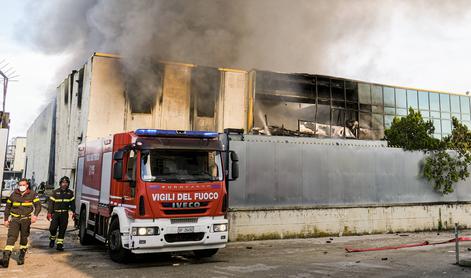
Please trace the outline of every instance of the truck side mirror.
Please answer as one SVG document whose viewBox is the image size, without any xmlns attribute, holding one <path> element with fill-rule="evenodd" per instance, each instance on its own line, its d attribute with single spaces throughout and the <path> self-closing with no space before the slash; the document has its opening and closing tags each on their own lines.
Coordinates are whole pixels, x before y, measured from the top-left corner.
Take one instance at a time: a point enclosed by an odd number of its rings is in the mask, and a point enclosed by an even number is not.
<svg viewBox="0 0 471 278">
<path fill-rule="evenodd" d="M 124 155 L 124 151 L 120 150 L 119 150 L 115 152 L 113 158 L 115 160 L 123 160 Z"/>
<path fill-rule="evenodd" d="M 236 180 L 239 176 L 239 165 L 238 163 L 239 159 L 237 153 L 233 152 L 235 151 L 230 151 L 231 165 L 231 181 Z"/>
<path fill-rule="evenodd" d="M 123 178 L 123 161 L 121 160 L 116 160 L 113 166 L 113 178 L 117 180 L 122 180 Z"/>
</svg>

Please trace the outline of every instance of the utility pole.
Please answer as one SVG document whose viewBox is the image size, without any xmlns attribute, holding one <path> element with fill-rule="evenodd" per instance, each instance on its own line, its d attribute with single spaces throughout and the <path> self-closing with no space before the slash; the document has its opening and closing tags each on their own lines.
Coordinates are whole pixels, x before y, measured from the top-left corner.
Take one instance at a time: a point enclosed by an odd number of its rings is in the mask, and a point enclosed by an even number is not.
<svg viewBox="0 0 471 278">
<path fill-rule="evenodd" d="M 8 63 L 6 63 L 3 59 L 0 63 L 0 76 L 3 80 L 3 98 L 1 115 L 0 120 L 0 128 L 3 128 L 4 126 L 6 103 L 6 99 L 8 87 L 9 82 L 14 81 L 18 81 L 14 79 L 18 77 L 18 75 L 15 75 L 15 70 L 14 72 L 13 67 L 10 67 Z"/>
</svg>

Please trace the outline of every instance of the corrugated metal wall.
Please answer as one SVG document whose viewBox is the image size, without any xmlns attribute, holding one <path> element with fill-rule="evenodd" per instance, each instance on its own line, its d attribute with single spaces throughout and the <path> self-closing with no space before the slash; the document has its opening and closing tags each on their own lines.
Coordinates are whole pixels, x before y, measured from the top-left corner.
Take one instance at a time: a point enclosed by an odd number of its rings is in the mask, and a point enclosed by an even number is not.
<svg viewBox="0 0 471 278">
<path fill-rule="evenodd" d="M 433 191 L 432 185 L 419 175 L 424 155 L 420 152 L 405 152 L 401 149 L 384 147 L 385 142 L 372 141 L 345 140 L 246 135 L 244 141 L 230 141 L 230 148 L 239 154 L 240 162 L 240 178 L 230 184 L 230 206 L 234 208 L 288 207 L 301 206 L 384 205 L 439 202 L 471 201 L 471 179 L 458 184 L 455 193 L 443 196 Z"/>
</svg>

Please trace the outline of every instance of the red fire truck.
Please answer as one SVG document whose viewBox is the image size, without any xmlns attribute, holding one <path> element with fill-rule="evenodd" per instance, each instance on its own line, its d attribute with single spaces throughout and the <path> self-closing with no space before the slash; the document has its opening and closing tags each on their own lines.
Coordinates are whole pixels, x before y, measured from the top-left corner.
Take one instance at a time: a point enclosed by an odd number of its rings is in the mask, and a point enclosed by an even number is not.
<svg viewBox="0 0 471 278">
<path fill-rule="evenodd" d="M 89 244 L 94 238 L 108 245 L 111 259 L 118 262 L 125 262 L 129 254 L 192 251 L 199 257 L 213 256 L 219 248 L 224 248 L 228 238 L 228 222 L 226 216 L 228 201 L 227 183 L 238 177 L 238 159 L 236 153 L 228 150 L 228 134 L 202 131 L 179 131 L 148 129 L 139 129 L 132 132 L 119 133 L 111 137 L 86 143 L 79 146 L 77 169 L 76 197 L 80 240 L 81 244 Z M 231 171 L 225 169 L 230 165 Z"/>
</svg>

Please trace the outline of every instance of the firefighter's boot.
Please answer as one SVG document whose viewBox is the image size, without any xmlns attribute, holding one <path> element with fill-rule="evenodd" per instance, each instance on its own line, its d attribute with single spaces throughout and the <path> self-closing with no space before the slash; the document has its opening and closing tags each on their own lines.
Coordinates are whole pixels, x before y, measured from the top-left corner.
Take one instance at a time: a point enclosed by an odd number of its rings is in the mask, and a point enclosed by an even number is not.
<svg viewBox="0 0 471 278">
<path fill-rule="evenodd" d="M 55 240 L 51 239 L 49 243 L 49 247 L 52 248 L 53 248 L 55 244 Z"/>
<path fill-rule="evenodd" d="M 64 243 L 57 243 L 57 245 L 56 250 L 60 251 L 64 251 L 63 244 Z"/>
<path fill-rule="evenodd" d="M 25 257 L 27 249 L 20 249 L 20 252 L 19 257 L 17 263 L 19 265 L 23 265 L 25 260 Z"/>
<path fill-rule="evenodd" d="M 3 251 L 2 265 L 4 268 L 8 268 L 9 264 L 10 257 L 11 255 L 11 251 Z"/>
</svg>

